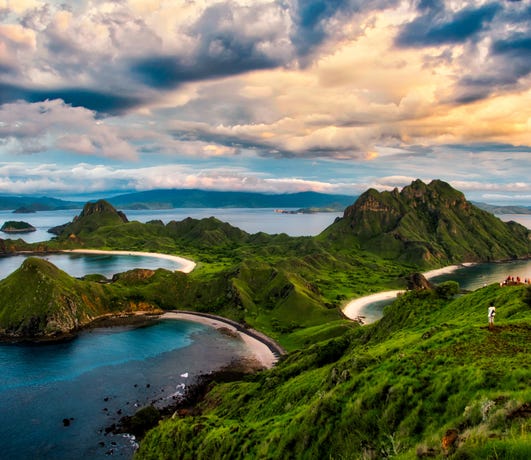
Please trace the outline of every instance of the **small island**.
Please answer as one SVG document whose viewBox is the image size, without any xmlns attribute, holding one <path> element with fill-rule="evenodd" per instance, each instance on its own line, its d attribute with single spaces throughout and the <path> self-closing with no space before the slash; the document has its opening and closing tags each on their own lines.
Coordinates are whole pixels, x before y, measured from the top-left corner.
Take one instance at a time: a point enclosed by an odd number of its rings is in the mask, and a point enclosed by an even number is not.
<svg viewBox="0 0 531 460">
<path fill-rule="evenodd" d="M 28 223 L 23 221 L 7 221 L 1 226 L 0 231 L 7 233 L 27 233 L 36 231 L 35 227 Z"/>
<path fill-rule="evenodd" d="M 36 213 L 36 210 L 31 207 L 21 206 L 13 211 L 13 213 L 18 214 L 23 214 Z"/>
</svg>

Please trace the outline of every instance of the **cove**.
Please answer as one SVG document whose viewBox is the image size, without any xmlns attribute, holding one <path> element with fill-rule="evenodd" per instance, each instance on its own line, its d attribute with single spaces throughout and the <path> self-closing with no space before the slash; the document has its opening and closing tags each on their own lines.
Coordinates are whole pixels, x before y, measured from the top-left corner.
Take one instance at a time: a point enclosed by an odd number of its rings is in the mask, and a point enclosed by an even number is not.
<svg viewBox="0 0 531 460">
<path fill-rule="evenodd" d="M 163 254 L 156 256 L 141 255 L 131 253 L 125 254 L 70 252 L 68 253 L 52 253 L 44 255 L 35 255 L 30 253 L 10 256 L 0 257 L 0 279 L 3 279 L 20 267 L 22 263 L 27 257 L 36 256 L 40 257 L 50 262 L 73 277 L 82 277 L 89 274 L 100 274 L 110 279 L 115 274 L 136 268 L 153 269 L 162 268 L 174 271 L 183 269 L 185 265 L 183 262 L 177 262 L 178 258 L 173 259 L 165 258 Z"/>
<path fill-rule="evenodd" d="M 451 280 L 457 281 L 462 289 L 471 291 L 489 284 L 502 282 L 508 276 L 519 276 L 522 280 L 526 278 L 531 279 L 531 259 L 520 260 L 475 264 L 469 264 L 461 266 L 456 266 L 451 270 L 444 269 L 433 271 L 442 273 L 433 277 L 427 274 L 427 278 L 435 284 Z M 343 309 L 343 314 L 353 320 L 360 320 L 365 324 L 373 323 L 382 317 L 384 307 L 392 302 L 401 291 L 396 290 L 382 292 L 352 300 Z"/>
<path fill-rule="evenodd" d="M 124 415 L 132 415 L 138 408 L 151 403 L 163 405 L 169 403 L 200 375 L 214 371 L 238 359 L 248 356 L 249 351 L 244 342 L 207 325 L 184 320 L 160 320 L 142 328 L 120 327 L 87 330 L 72 341 L 45 345 L 0 344 L 0 364 L 2 371 L 0 387 L 0 440 L 3 458 L 34 459 L 110 458 L 131 458 L 135 448 L 134 440 L 126 436 L 105 434 L 105 428 L 115 423 Z M 70 426 L 64 426 L 64 419 L 68 420 Z"/>
</svg>

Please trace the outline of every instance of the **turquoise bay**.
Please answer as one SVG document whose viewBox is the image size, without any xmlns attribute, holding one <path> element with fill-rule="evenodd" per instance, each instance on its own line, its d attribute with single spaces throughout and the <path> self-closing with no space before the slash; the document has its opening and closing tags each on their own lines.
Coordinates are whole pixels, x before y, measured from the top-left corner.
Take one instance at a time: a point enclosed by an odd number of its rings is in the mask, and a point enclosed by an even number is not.
<svg viewBox="0 0 531 460">
<path fill-rule="evenodd" d="M 46 345 L 0 345 L 0 364 L 2 371 L 0 390 L 0 439 L 3 458 L 21 459 L 47 459 L 106 458 L 112 453 L 113 457 L 130 458 L 134 450 L 134 441 L 127 437 L 105 433 L 105 429 L 125 415 L 132 415 L 138 408 L 151 403 L 164 405 L 169 403 L 200 375 L 216 370 L 236 359 L 247 355 L 248 351 L 242 342 L 222 334 L 214 328 L 187 321 L 166 320 L 141 328 L 122 327 L 90 330 L 70 342 Z M 69 426 L 64 426 L 64 419 L 69 420 Z"/>
</svg>

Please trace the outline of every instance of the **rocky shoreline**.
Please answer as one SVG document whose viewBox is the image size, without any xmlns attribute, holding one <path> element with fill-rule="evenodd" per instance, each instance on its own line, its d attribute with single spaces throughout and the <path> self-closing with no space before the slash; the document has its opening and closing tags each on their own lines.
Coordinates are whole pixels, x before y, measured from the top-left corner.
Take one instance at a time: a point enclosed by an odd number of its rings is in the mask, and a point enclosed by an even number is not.
<svg viewBox="0 0 531 460">
<path fill-rule="evenodd" d="M 141 408 L 131 416 L 124 416 L 116 423 L 105 428 L 105 434 L 126 434 L 134 436 L 137 441 L 141 440 L 148 431 L 156 426 L 160 421 L 168 418 L 192 416 L 200 415 L 201 411 L 199 405 L 213 385 L 220 383 L 226 383 L 240 380 L 247 375 L 260 371 L 246 359 L 239 359 L 216 371 L 197 376 L 196 381 L 187 387 L 182 396 L 175 397 L 173 401 L 160 407 L 157 405 L 157 401 L 153 401 L 148 405 Z"/>
</svg>

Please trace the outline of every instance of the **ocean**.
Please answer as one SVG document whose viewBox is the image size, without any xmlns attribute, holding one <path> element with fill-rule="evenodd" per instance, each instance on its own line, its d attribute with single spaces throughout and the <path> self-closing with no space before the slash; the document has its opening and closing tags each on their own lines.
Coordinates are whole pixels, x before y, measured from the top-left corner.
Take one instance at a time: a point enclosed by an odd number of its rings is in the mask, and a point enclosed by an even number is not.
<svg viewBox="0 0 531 460">
<path fill-rule="evenodd" d="M 215 217 L 222 221 L 227 222 L 251 234 L 261 232 L 273 234 L 285 233 L 291 236 L 315 236 L 334 222 L 335 217 L 342 216 L 343 212 L 328 212 L 305 214 L 301 213 L 297 214 L 279 213 L 272 208 L 177 208 L 179 209 L 155 210 L 124 210 L 125 214 L 130 221 L 138 221 L 144 223 L 151 220 L 162 220 L 165 224 L 172 220 L 179 221 L 189 217 L 198 219 L 211 217 Z M 30 243 L 49 240 L 55 236 L 47 231 L 52 227 L 72 221 L 74 217 L 80 213 L 80 209 L 72 210 L 44 211 L 28 214 L 15 214 L 11 211 L 0 211 L 0 226 L 6 221 L 22 221 L 27 222 L 36 228 L 35 232 L 23 234 L 0 234 L 0 238 L 21 238 Z"/>
<path fill-rule="evenodd" d="M 0 344 L 0 368 L 2 372 L 0 387 L 0 430 L 1 458 L 23 460 L 45 459 L 66 460 L 85 458 L 132 458 L 136 442 L 130 436 L 107 434 L 105 430 L 125 415 L 132 415 L 138 409 L 151 403 L 162 405 L 170 403 L 199 375 L 214 371 L 240 357 L 248 356 L 248 351 L 242 341 L 223 334 L 215 328 L 188 321 L 167 319 L 142 328 L 119 327 L 88 330 L 75 339 L 67 342 L 47 345 L 11 344 Z"/>
</svg>

